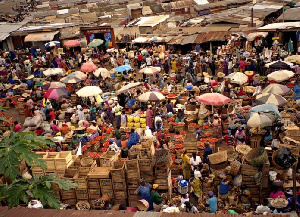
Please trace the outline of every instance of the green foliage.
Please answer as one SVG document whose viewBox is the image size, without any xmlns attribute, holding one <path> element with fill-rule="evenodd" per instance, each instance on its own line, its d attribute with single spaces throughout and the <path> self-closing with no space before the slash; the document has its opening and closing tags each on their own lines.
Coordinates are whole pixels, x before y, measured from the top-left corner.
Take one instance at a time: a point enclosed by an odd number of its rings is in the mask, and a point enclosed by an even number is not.
<svg viewBox="0 0 300 217">
<path fill-rule="evenodd" d="M 31 132 L 21 132 L 19 133 L 11 133 L 9 137 L 3 137 L 0 146 L 0 170 L 4 173 L 5 177 L 9 177 L 11 180 L 15 180 L 18 175 L 20 175 L 20 172 L 16 166 L 17 165 L 21 165 L 21 161 L 24 160 L 27 165 L 31 166 L 36 165 L 40 167 L 45 168 L 46 166 L 45 161 L 38 158 L 42 157 L 31 150 L 48 147 L 45 144 L 54 144 L 50 139 L 40 136 L 36 136 L 36 134 Z"/>
<path fill-rule="evenodd" d="M 9 185 L 0 185 L 0 199 L 7 201 L 9 208 L 19 205 L 20 202 L 28 203 L 31 199 L 39 199 L 45 208 L 46 207 L 60 209 L 60 203 L 59 198 L 54 189 L 52 183 L 54 183 L 58 185 L 60 189 L 67 190 L 78 187 L 77 185 L 70 180 L 60 179 L 57 178 L 52 175 L 48 175 L 46 176 L 42 176 L 38 178 L 33 177 L 31 180 L 27 180 L 23 179 L 15 180 Z"/>
</svg>

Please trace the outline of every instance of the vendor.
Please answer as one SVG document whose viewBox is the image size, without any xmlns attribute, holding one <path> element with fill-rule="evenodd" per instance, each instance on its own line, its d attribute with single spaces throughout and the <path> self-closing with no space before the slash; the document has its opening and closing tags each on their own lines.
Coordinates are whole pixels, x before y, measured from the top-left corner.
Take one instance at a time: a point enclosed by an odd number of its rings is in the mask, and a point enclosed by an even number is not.
<svg viewBox="0 0 300 217">
<path fill-rule="evenodd" d="M 205 142 L 205 148 L 203 154 L 203 163 L 209 163 L 209 159 L 208 157 L 211 153 L 212 155 L 212 150 L 210 146 L 210 143 L 209 142 Z"/>
<path fill-rule="evenodd" d="M 240 141 L 240 143 L 245 143 L 246 141 L 246 135 L 244 131 L 241 127 L 239 127 L 235 135 L 235 142 L 237 145 Z"/>
<path fill-rule="evenodd" d="M 202 176 L 200 171 L 199 170 L 195 170 L 194 173 L 194 178 L 192 184 L 192 185 L 194 192 L 195 196 L 202 201 L 202 182 L 201 178 Z"/>
<path fill-rule="evenodd" d="M 128 149 L 129 149 L 134 145 L 136 145 L 139 141 L 139 136 L 137 132 L 133 129 L 131 129 L 131 134 L 130 132 L 129 138 L 127 144 Z"/>
<path fill-rule="evenodd" d="M 188 181 L 190 178 L 191 168 L 190 163 L 190 159 L 187 154 L 187 150 L 184 150 L 183 154 L 181 156 L 183 163 L 182 161 L 182 165 L 183 175 L 184 179 Z"/>
<path fill-rule="evenodd" d="M 216 213 L 218 204 L 217 202 L 217 198 L 214 195 L 212 191 L 209 191 L 208 194 L 209 198 L 206 202 L 206 204 L 209 208 L 209 213 Z"/>
<path fill-rule="evenodd" d="M 140 200 L 145 200 L 149 203 L 149 207 L 147 211 L 152 211 L 153 209 L 153 203 L 151 197 L 151 188 L 150 184 L 145 182 L 145 179 L 141 178 L 140 182 L 140 186 L 136 189 L 134 193 L 136 194 L 140 194 Z"/>
<path fill-rule="evenodd" d="M 120 152 L 120 149 L 113 139 L 109 139 L 109 144 L 108 151 Z"/>
<path fill-rule="evenodd" d="M 159 185 L 157 184 L 153 184 L 152 190 L 151 193 L 151 198 L 153 202 L 153 208 L 155 212 L 160 212 L 161 209 L 163 204 L 162 201 L 161 195 L 158 192 Z"/>
<path fill-rule="evenodd" d="M 183 204 L 185 205 L 184 208 L 184 212 L 196 214 L 199 213 L 198 209 L 191 203 L 188 201 L 187 201 Z"/>
<path fill-rule="evenodd" d="M 180 122 L 184 122 L 184 111 L 182 109 L 178 109 L 178 112 L 177 113 L 175 122 L 177 123 Z"/>
<path fill-rule="evenodd" d="M 190 159 L 190 165 L 191 165 L 193 172 L 195 169 L 195 167 L 199 166 L 200 163 L 202 163 L 201 157 L 196 155 L 196 152 L 194 152 L 193 151 L 192 156 Z"/>
<path fill-rule="evenodd" d="M 220 174 L 220 178 L 222 179 L 218 187 L 219 199 L 221 199 L 223 202 L 225 206 L 227 203 L 228 195 L 230 186 L 229 184 L 229 180 L 228 182 L 227 177 L 225 173 L 221 173 L 223 174 Z"/>
<path fill-rule="evenodd" d="M 278 198 L 284 198 L 284 199 L 286 198 L 284 192 L 278 189 L 280 188 L 277 186 L 272 186 L 271 192 L 269 196 L 269 198 L 275 199 Z"/>
</svg>

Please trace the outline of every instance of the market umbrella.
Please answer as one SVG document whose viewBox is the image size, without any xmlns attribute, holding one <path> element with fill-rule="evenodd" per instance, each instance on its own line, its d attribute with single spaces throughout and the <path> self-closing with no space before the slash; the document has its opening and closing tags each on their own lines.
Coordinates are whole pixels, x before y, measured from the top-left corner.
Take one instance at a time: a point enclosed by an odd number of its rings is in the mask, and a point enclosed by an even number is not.
<svg viewBox="0 0 300 217">
<path fill-rule="evenodd" d="M 105 68 L 98 68 L 97 70 L 92 73 L 97 77 L 99 77 L 101 75 L 102 78 L 104 79 L 108 77 L 110 77 L 110 72 Z"/>
<path fill-rule="evenodd" d="M 126 85 L 117 91 L 117 94 L 120 94 L 125 92 L 132 88 L 136 87 L 142 84 L 141 82 L 136 82 L 134 83 L 130 83 Z"/>
<path fill-rule="evenodd" d="M 165 96 L 159 92 L 154 92 L 151 91 L 147 92 L 143 94 L 138 97 L 138 100 L 142 102 L 149 102 L 147 101 L 153 102 L 157 102 L 165 99 Z"/>
<path fill-rule="evenodd" d="M 127 71 L 132 69 L 131 66 L 127 65 L 122 65 L 114 69 L 115 72 L 122 72 Z"/>
<path fill-rule="evenodd" d="M 58 41 L 50 41 L 52 42 L 45 43 L 45 47 L 48 48 L 53 47 L 60 46 L 60 42 Z"/>
<path fill-rule="evenodd" d="M 283 61 L 277 61 L 269 65 L 269 68 L 276 69 L 290 69 L 290 67 L 291 65 Z"/>
<path fill-rule="evenodd" d="M 99 46 L 103 44 L 104 41 L 100 39 L 95 39 L 91 41 L 88 45 L 88 47 L 90 47 L 94 48 Z"/>
<path fill-rule="evenodd" d="M 68 90 L 67 90 L 64 88 L 58 88 L 56 89 L 51 89 L 47 91 L 44 95 L 44 98 L 51 99 L 59 100 L 59 98 L 68 96 L 69 94 Z"/>
<path fill-rule="evenodd" d="M 260 105 L 262 104 L 269 103 L 273 103 L 278 106 L 282 106 L 286 104 L 287 102 L 287 100 L 283 97 L 277 94 L 268 93 L 265 93 L 257 95 L 256 99 L 256 103 Z"/>
<path fill-rule="evenodd" d="M 81 97 L 85 97 L 96 96 L 100 95 L 102 92 L 102 90 L 97 86 L 86 86 L 82 88 L 76 92 L 77 95 Z"/>
<path fill-rule="evenodd" d="M 295 64 L 300 64 L 300 55 L 292 55 L 287 57 L 284 59 L 286 62 L 297 63 Z"/>
<path fill-rule="evenodd" d="M 146 67 L 142 69 L 138 72 L 141 73 L 148 75 L 155 75 L 159 73 L 160 72 L 160 68 L 158 67 Z"/>
<path fill-rule="evenodd" d="M 256 112 L 258 113 L 253 113 L 250 118 L 247 122 L 247 125 L 250 127 L 261 127 L 261 128 L 265 127 L 272 126 L 275 121 L 276 121 L 277 117 L 275 115 L 268 113 L 262 113 Z"/>
<path fill-rule="evenodd" d="M 64 83 L 73 84 L 78 83 L 82 81 L 80 78 L 73 76 L 68 76 L 63 78 L 60 80 L 60 81 Z"/>
<path fill-rule="evenodd" d="M 196 98 L 198 101 L 208 105 L 222 105 L 230 102 L 230 98 L 227 97 L 221 94 L 217 93 L 207 93 L 200 96 L 196 96 Z"/>
<path fill-rule="evenodd" d="M 81 46 L 81 42 L 77 40 L 69 40 L 63 44 L 65 45 L 63 46 L 68 47 L 76 47 Z"/>
<path fill-rule="evenodd" d="M 264 104 L 255 106 L 250 109 L 250 113 L 254 112 L 258 112 L 273 113 L 277 116 L 275 117 L 281 118 L 281 116 L 277 106 L 273 103 L 268 103 Z"/>
<path fill-rule="evenodd" d="M 46 90 L 50 89 L 63 88 L 65 88 L 65 84 L 64 84 L 60 82 L 53 82 L 49 83 L 42 85 L 42 89 L 48 89 Z"/>
<path fill-rule="evenodd" d="M 47 70 L 43 71 L 43 75 L 48 76 L 59 75 L 63 75 L 64 73 L 63 69 L 59 68 L 48 68 Z"/>
<path fill-rule="evenodd" d="M 233 83 L 241 85 L 247 83 L 248 79 L 248 76 L 241 72 L 234 72 L 236 73 L 231 73 L 231 74 L 225 77 L 225 78 L 229 78 L 231 83 Z"/>
<path fill-rule="evenodd" d="M 99 68 L 92 62 L 88 62 L 84 63 L 81 67 L 81 71 L 84 72 L 91 72 L 96 70 Z"/>
<path fill-rule="evenodd" d="M 267 87 L 262 90 L 262 93 L 270 93 L 282 95 L 287 93 L 291 90 L 286 86 L 281 84 L 273 83 L 274 84 L 269 84 Z"/>
<path fill-rule="evenodd" d="M 287 70 L 279 70 L 281 71 L 276 71 L 267 75 L 268 79 L 268 80 L 272 80 L 277 82 L 281 82 L 289 79 L 293 77 L 295 73 L 291 71 Z"/>
<path fill-rule="evenodd" d="M 84 80 L 88 77 L 87 76 L 84 72 L 78 71 L 76 71 L 71 73 L 67 76 L 73 77 L 80 78 L 78 79 Z"/>
</svg>

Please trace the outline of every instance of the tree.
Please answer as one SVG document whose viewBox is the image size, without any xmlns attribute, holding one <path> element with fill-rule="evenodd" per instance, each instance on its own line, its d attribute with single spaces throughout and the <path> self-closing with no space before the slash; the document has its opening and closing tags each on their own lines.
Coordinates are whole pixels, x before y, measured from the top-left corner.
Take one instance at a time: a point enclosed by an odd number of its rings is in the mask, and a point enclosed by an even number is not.
<svg viewBox="0 0 300 217">
<path fill-rule="evenodd" d="M 28 180 L 23 178 L 19 179 L 21 172 L 17 167 L 23 160 L 29 166 L 33 166 L 35 165 L 46 169 L 46 164 L 42 157 L 32 151 L 42 148 L 46 148 L 48 144 L 55 144 L 48 138 L 42 137 L 30 132 L 21 132 L 19 133 L 12 133 L 7 137 L 2 137 L 2 140 L 0 144 L 0 169 L 6 178 L 12 179 L 11 183 L 7 183 L 0 185 L 0 199 L 8 204 L 10 208 L 17 205 L 21 202 L 27 203 L 33 199 L 39 199 L 45 207 L 49 207 L 59 209 L 60 202 L 52 184 L 54 183 L 58 184 L 59 188 L 64 190 L 68 190 L 76 187 L 76 184 L 69 180 L 60 179 L 56 178 L 52 175 L 42 176 L 38 178 L 33 177 L 32 179 Z"/>
</svg>

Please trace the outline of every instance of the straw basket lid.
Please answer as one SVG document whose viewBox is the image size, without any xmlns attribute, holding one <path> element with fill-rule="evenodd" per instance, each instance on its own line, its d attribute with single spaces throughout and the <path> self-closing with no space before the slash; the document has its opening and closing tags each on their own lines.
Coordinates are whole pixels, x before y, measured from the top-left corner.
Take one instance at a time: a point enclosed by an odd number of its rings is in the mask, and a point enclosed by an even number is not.
<svg viewBox="0 0 300 217">
<path fill-rule="evenodd" d="M 249 76 L 252 76 L 254 73 L 254 71 L 245 71 L 245 74 Z"/>
<path fill-rule="evenodd" d="M 210 163 L 213 164 L 217 164 L 227 161 L 227 151 L 221 151 L 216 153 L 215 153 L 208 156 L 209 158 Z"/>
<path fill-rule="evenodd" d="M 137 207 L 140 211 L 144 211 L 148 210 L 149 206 L 149 204 L 146 200 L 142 199 L 144 200 L 138 200 L 137 203 Z"/>
<path fill-rule="evenodd" d="M 277 199 L 273 199 L 270 203 L 272 207 L 277 208 L 283 208 L 287 206 L 288 205 L 288 201 L 286 199 L 282 198 L 275 198 Z"/>
<path fill-rule="evenodd" d="M 217 75 L 217 77 L 221 78 L 225 77 L 225 74 L 222 72 L 218 72 Z"/>
<path fill-rule="evenodd" d="M 204 77 L 210 77 L 210 76 L 207 72 L 203 72 Z"/>
<path fill-rule="evenodd" d="M 245 155 L 249 153 L 252 149 L 250 146 L 246 145 L 239 145 L 236 147 L 236 151 L 242 154 L 243 155 Z"/>
</svg>

